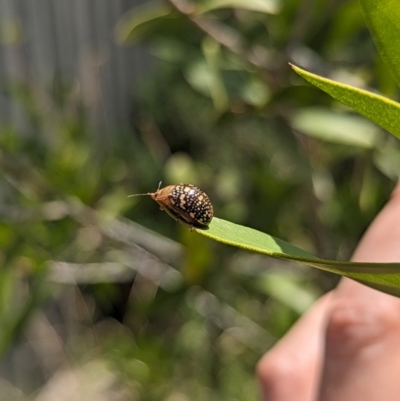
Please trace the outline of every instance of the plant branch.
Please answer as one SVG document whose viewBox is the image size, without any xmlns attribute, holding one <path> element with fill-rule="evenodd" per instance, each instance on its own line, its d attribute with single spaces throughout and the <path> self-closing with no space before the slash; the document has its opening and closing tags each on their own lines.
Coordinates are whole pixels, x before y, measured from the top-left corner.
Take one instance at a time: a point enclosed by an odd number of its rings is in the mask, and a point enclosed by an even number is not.
<svg viewBox="0 0 400 401">
<path fill-rule="evenodd" d="M 210 19 L 200 16 L 196 14 L 194 5 L 185 0 L 166 0 L 173 8 L 190 21 L 199 29 L 231 52 L 246 60 L 250 64 L 258 69 L 269 71 L 267 50 L 261 46 L 247 48 L 245 42 L 239 33 L 232 28 Z"/>
</svg>

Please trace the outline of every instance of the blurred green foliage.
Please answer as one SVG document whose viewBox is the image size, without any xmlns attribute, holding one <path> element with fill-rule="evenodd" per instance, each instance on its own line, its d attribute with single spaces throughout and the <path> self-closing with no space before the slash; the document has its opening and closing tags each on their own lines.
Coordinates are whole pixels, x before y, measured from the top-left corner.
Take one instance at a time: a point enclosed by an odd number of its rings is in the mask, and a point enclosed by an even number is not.
<svg viewBox="0 0 400 401">
<path fill-rule="evenodd" d="M 176 9 L 171 2 L 161 8 L 149 5 L 124 17 L 116 31 L 119 40 L 145 40 L 157 60 L 155 69 L 144 81 L 132 129 L 94 129 L 76 86 L 55 81 L 48 87 L 33 80 L 9 83 L 3 94 L 19 104 L 24 123 L 19 126 L 0 126 L 0 245 L 0 351 L 7 356 L 24 338 L 30 341 L 29 326 L 45 313 L 49 325 L 58 333 L 63 344 L 55 366 L 80 365 L 95 359 L 104 360 L 127 393 L 126 399 L 179 401 L 192 400 L 255 400 L 259 397 L 253 370 L 258 359 L 293 323 L 318 296 L 336 285 L 336 277 L 212 243 L 174 222 L 148 198 L 127 198 L 127 194 L 154 191 L 161 179 L 164 183 L 191 182 L 206 191 L 213 203 L 216 216 L 270 233 L 325 258 L 348 259 L 363 231 L 387 199 L 398 175 L 399 142 L 297 77 L 287 65 L 291 60 L 313 71 L 354 84 L 374 87 L 387 96 L 396 96 L 396 86 L 376 53 L 356 1 L 292 0 L 274 4 L 273 9 L 259 10 L 256 2 L 233 2 L 237 8 L 217 8 L 197 14 Z M 27 383 L 9 381 L 28 395 L 50 380 L 50 356 L 44 353 L 41 360 L 42 377 Z"/>
</svg>

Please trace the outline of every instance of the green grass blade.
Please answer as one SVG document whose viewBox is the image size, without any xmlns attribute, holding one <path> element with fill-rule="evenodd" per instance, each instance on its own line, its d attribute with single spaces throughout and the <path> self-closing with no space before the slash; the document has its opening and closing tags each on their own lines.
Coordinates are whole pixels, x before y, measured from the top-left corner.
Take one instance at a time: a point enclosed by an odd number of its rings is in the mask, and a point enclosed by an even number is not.
<svg viewBox="0 0 400 401">
<path fill-rule="evenodd" d="M 400 54 L 399 49 L 400 27 L 400 5 L 398 0 L 359 0 L 369 29 L 376 45 L 382 57 L 395 79 L 400 87 Z"/>
<path fill-rule="evenodd" d="M 319 88 L 343 104 L 351 108 L 366 117 L 397 137 L 400 138 L 400 104 L 394 101 L 379 95 L 325 78 L 319 76 L 306 71 L 296 66 L 292 66 L 293 70 L 313 85 Z"/>
<path fill-rule="evenodd" d="M 198 233 L 212 239 L 225 244 L 277 258 L 298 262 L 317 268 L 337 274 L 354 279 L 376 289 L 400 297 L 400 263 L 369 263 L 338 261 L 321 259 L 314 255 L 284 241 L 248 227 L 242 226 L 214 217 L 208 229 L 207 230 L 195 229 Z"/>
</svg>

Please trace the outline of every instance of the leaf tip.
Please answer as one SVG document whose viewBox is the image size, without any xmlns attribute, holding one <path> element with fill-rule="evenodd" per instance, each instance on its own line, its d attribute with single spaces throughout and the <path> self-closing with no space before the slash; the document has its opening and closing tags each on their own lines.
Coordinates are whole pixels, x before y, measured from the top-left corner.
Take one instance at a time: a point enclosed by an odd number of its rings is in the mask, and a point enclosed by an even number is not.
<svg viewBox="0 0 400 401">
<path fill-rule="evenodd" d="M 288 62 L 289 67 L 293 70 L 296 71 L 300 70 L 299 69 L 299 67 L 298 67 L 291 62 Z"/>
</svg>

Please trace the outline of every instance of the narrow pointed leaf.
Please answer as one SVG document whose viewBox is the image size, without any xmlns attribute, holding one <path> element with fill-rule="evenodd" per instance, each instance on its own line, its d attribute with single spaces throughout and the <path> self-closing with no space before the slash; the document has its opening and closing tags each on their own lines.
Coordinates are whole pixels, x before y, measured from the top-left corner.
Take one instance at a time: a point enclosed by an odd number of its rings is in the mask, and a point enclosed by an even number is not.
<svg viewBox="0 0 400 401">
<path fill-rule="evenodd" d="M 400 87 L 400 54 L 399 49 L 400 27 L 400 9 L 398 0 L 359 0 L 369 29 L 380 54 L 394 77 Z"/>
<path fill-rule="evenodd" d="M 298 262 L 353 279 L 378 290 L 400 297 L 400 263 L 369 263 L 338 261 L 321 259 L 314 255 L 284 241 L 248 227 L 242 226 L 214 217 L 208 229 L 207 230 L 195 229 L 198 233 L 205 236 L 222 243 L 277 258 Z"/>
<path fill-rule="evenodd" d="M 360 89 L 325 78 L 319 76 L 306 71 L 298 67 L 292 65 L 293 70 L 309 82 L 322 90 L 343 104 L 358 112 L 399 138 L 400 138 L 400 104 L 383 96 L 364 90 Z"/>
<path fill-rule="evenodd" d="M 271 14 L 276 14 L 279 9 L 279 5 L 277 0 L 210 0 L 198 6 L 197 13 L 203 13 L 217 9 L 222 8 L 236 8 L 248 10 L 261 12 Z"/>
<path fill-rule="evenodd" d="M 324 141 L 363 148 L 375 148 L 380 138 L 380 129 L 374 124 L 364 118 L 352 113 L 339 113 L 326 108 L 316 107 L 309 107 L 300 109 L 292 114 L 291 119 L 291 126 L 305 134 Z"/>
</svg>

